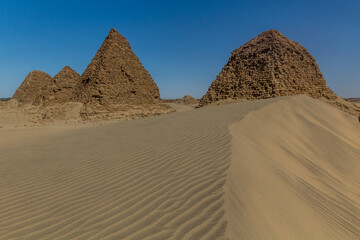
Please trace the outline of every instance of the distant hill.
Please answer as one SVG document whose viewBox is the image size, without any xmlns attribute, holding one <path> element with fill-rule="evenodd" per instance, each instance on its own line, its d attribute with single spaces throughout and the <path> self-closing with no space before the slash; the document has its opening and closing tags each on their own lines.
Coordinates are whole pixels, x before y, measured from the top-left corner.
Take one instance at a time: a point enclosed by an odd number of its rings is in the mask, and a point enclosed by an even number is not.
<svg viewBox="0 0 360 240">
<path fill-rule="evenodd" d="M 0 98 L 1 101 L 7 101 L 11 99 L 12 98 Z"/>
</svg>

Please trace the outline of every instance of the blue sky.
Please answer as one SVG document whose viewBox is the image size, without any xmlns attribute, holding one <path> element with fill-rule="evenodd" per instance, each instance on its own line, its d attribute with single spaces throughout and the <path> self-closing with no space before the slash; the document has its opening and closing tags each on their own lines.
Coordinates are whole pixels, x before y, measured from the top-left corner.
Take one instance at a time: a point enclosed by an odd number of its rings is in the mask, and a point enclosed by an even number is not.
<svg viewBox="0 0 360 240">
<path fill-rule="evenodd" d="M 88 1 L 0 0 L 0 97 L 11 97 L 28 73 L 33 70 L 42 70 L 53 76 L 67 64 L 81 74 L 93 57 L 110 29 L 114 27 L 128 39 L 134 51 L 159 87 L 162 98 L 174 98 L 189 94 L 195 97 L 201 97 L 226 63 L 232 51 L 264 31 L 271 29 L 277 29 L 289 38 L 300 43 L 314 56 L 329 86 L 342 97 L 360 96 L 360 0 L 326 1 L 319 0 L 285 1 L 230 1 L 211 0 L 203 1 L 140 0 L 126 1 Z"/>
</svg>

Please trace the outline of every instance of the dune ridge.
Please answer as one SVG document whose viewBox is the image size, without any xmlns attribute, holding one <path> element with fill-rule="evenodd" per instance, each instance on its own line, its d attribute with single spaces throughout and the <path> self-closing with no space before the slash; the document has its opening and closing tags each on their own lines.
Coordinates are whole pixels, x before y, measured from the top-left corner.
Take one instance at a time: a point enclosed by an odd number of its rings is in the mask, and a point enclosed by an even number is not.
<svg viewBox="0 0 360 240">
<path fill-rule="evenodd" d="M 355 117 L 351 117 L 317 100 L 301 96 L 292 98 L 269 105 L 257 111 L 250 112 L 246 117 L 230 126 L 232 137 L 232 160 L 228 173 L 227 181 L 225 185 L 226 209 L 228 223 L 227 234 L 230 239 L 360 239 L 360 197 L 359 193 L 360 185 L 360 127 Z"/>
</svg>

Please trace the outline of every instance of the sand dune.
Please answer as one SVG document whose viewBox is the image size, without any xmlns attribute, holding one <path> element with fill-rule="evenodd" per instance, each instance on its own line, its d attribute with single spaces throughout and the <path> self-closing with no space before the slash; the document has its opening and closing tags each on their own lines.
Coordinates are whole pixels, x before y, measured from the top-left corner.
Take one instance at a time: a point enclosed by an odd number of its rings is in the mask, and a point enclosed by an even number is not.
<svg viewBox="0 0 360 240">
<path fill-rule="evenodd" d="M 305 97 L 299 96 L 285 101 L 281 101 L 249 114 L 240 122 L 233 124 L 230 128 L 233 136 L 232 161 L 228 173 L 228 180 L 225 187 L 226 191 L 226 208 L 228 224 L 228 233 L 231 239 L 360 239 L 360 126 L 354 117 L 350 117 L 319 101 Z"/>
<path fill-rule="evenodd" d="M 360 130 L 356 118 L 348 116 L 332 107 L 304 96 L 299 96 L 246 102 L 205 108 L 149 118 L 98 126 L 72 127 L 56 127 L 36 129 L 0 129 L 0 239 L 264 239 L 301 239 L 308 239 L 326 236 L 331 239 L 356 239 L 359 229 L 359 179 L 356 175 L 360 149 Z"/>
</svg>

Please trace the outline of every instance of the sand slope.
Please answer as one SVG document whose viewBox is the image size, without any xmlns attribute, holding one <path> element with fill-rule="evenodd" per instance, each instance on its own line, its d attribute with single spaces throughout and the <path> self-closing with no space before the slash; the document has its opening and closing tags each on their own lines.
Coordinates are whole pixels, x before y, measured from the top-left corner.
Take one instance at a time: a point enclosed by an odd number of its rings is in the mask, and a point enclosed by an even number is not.
<svg viewBox="0 0 360 240">
<path fill-rule="evenodd" d="M 226 208 L 228 224 L 227 233 L 231 239 L 360 239 L 360 125 L 354 117 L 349 117 L 341 112 L 319 101 L 302 96 L 298 96 L 286 101 L 281 101 L 251 113 L 238 123 L 233 124 L 230 128 L 233 136 L 232 155 L 232 160 L 226 185 Z"/>
<path fill-rule="evenodd" d="M 304 96 L 246 102 L 205 108 L 149 118 L 98 126 L 87 126 L 79 128 L 59 127 L 32 129 L 0 129 L 0 239 L 227 239 L 274 239 L 286 236 L 299 236 L 300 232 L 304 232 L 303 236 L 347 236 L 341 239 L 355 239 L 358 229 L 358 208 L 359 186 L 356 174 L 359 156 L 359 129 L 355 117 L 348 117 L 334 108 Z M 290 216 L 289 212 L 300 214 L 303 224 Z M 289 223 L 287 232 L 278 226 Z M 284 200 L 283 209 L 275 204 Z M 310 223 L 318 224 L 318 228 L 311 228 Z M 244 133 L 249 141 L 242 141 Z M 271 188 L 263 183 L 273 183 Z M 260 129 L 269 130 L 268 135 Z M 271 156 L 267 162 L 264 156 Z M 275 126 L 279 131 L 276 136 Z M 267 238 L 260 238 L 268 233 Z M 283 119 L 284 113 L 288 120 Z M 296 107 L 294 111 L 287 110 Z"/>
</svg>

